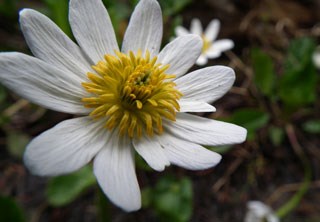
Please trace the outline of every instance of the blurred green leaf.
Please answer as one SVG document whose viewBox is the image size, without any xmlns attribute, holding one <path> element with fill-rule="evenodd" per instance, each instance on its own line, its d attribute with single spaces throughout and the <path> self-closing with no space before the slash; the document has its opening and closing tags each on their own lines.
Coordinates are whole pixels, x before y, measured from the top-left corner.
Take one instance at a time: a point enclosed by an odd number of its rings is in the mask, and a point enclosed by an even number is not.
<svg viewBox="0 0 320 222">
<path fill-rule="evenodd" d="M 284 132 L 283 128 L 276 127 L 272 126 L 274 127 L 270 127 L 269 132 L 269 136 L 273 144 L 273 145 L 278 146 L 282 143 L 285 135 Z"/>
<path fill-rule="evenodd" d="M 220 154 L 223 154 L 229 151 L 234 147 L 229 145 L 225 145 L 223 146 L 219 146 L 215 147 L 211 146 L 204 146 L 207 148 L 211 150 L 212 151 L 216 152 Z"/>
<path fill-rule="evenodd" d="M 189 4 L 193 1 L 191 0 L 178 0 L 180 1 L 174 0 L 159 0 L 159 2 L 161 6 L 163 13 L 163 14 L 165 17 L 174 15 L 175 14 L 179 12 Z"/>
<path fill-rule="evenodd" d="M 268 122 L 270 117 L 269 114 L 259 110 L 250 108 L 243 108 L 245 109 L 240 109 L 235 112 L 231 117 L 230 121 L 243 127 L 247 129 L 248 131 L 247 139 L 252 141 L 255 137 L 256 131 L 261 128 L 265 126 Z"/>
<path fill-rule="evenodd" d="M 46 4 L 48 7 L 50 11 L 48 16 L 68 35 L 70 37 L 72 36 L 71 31 L 71 30 L 68 19 L 68 9 L 69 1 L 67 0 L 43 0 Z"/>
<path fill-rule="evenodd" d="M 287 57 L 285 63 L 285 68 L 284 73 L 280 80 L 279 91 L 279 95 L 283 102 L 289 106 L 293 107 L 302 106 L 313 103 L 316 98 L 316 93 L 317 77 L 315 68 L 312 62 L 312 54 L 315 49 L 315 43 L 312 39 L 308 38 L 301 38 L 292 41 L 289 47 Z"/>
<path fill-rule="evenodd" d="M 17 8 L 17 4 L 18 0 L 2 0 L 0 3 L 0 13 L 1 15 L 5 15 L 7 17 L 11 17 L 16 16 Z"/>
<path fill-rule="evenodd" d="M 303 124 L 303 128 L 306 132 L 316 134 L 320 134 L 320 120 L 311 120 Z"/>
<path fill-rule="evenodd" d="M 136 167 L 139 169 L 147 171 L 153 171 L 152 169 L 140 155 L 135 155 L 135 159 Z"/>
<path fill-rule="evenodd" d="M 23 133 L 19 132 L 9 132 L 7 136 L 7 146 L 8 150 L 10 153 L 12 155 L 19 158 L 22 158 L 26 145 L 29 143 L 30 139 L 31 138 L 27 135 Z"/>
<path fill-rule="evenodd" d="M 46 194 L 47 196 L 48 202 L 52 205 L 57 207 L 62 206 L 68 204 L 76 199 L 83 191 L 96 183 L 96 180 L 92 172 L 91 167 L 86 166 L 78 171 L 71 174 L 55 177 L 50 180 L 48 185 Z"/>
<path fill-rule="evenodd" d="M 276 76 L 274 70 L 274 65 L 272 60 L 270 56 L 265 53 L 261 50 L 257 48 L 256 48 L 251 51 L 251 57 L 253 65 L 254 73 L 255 73 L 254 78 L 255 83 L 258 89 L 265 95 L 269 96 L 273 96 L 274 94 L 274 90 L 273 92 L 275 82 L 275 78 Z"/>
<path fill-rule="evenodd" d="M 147 208 L 145 207 L 149 207 L 152 203 L 153 192 L 152 188 L 148 187 L 144 188 L 141 192 L 142 200 L 142 207 Z"/>
<path fill-rule="evenodd" d="M 189 221 L 192 214 L 192 185 L 191 180 L 185 177 L 179 180 L 172 178 L 174 177 L 167 176 L 161 178 L 155 186 L 155 187 L 143 192 L 145 203 L 151 204 L 156 211 L 159 216 L 161 221 L 175 221 L 180 222 Z"/>
<path fill-rule="evenodd" d="M 122 42 L 122 38 L 124 34 L 127 21 L 127 20 L 129 17 L 131 12 L 131 8 L 127 4 L 115 1 L 113 4 L 106 4 L 106 5 L 108 8 L 108 12 L 112 22 L 115 32 L 116 33 L 118 42 Z"/>
<path fill-rule="evenodd" d="M 21 209 L 12 198 L 0 196 L 0 221 L 3 222 L 21 222 L 25 221 L 24 215 Z"/>
<path fill-rule="evenodd" d="M 1 85 L 0 86 L 0 104 L 2 104 L 5 100 L 7 96 L 7 92 L 6 88 Z"/>
</svg>

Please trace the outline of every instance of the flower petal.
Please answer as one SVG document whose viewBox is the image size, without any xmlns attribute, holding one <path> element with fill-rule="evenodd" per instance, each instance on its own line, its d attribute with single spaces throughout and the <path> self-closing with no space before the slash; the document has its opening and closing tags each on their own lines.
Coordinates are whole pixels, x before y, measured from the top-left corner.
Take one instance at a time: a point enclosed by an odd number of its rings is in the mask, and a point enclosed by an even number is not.
<svg viewBox="0 0 320 222">
<path fill-rule="evenodd" d="M 101 187 L 104 192 L 109 198 L 112 202 L 126 211 L 133 211 L 138 210 L 141 206 L 141 200 L 140 191 L 138 183 L 136 176 L 134 164 L 134 155 L 132 145 L 129 139 L 125 137 L 120 138 L 119 136 L 114 134 L 111 137 L 106 147 L 100 151 L 94 160 L 94 172 Z"/>
<path fill-rule="evenodd" d="M 141 0 L 136 7 L 132 15 L 127 29 L 124 38 L 122 48 L 122 52 L 126 53 L 130 51 L 136 52 L 140 49 L 143 53 L 148 49 L 152 57 L 158 54 L 160 48 L 163 31 L 162 14 L 161 9 L 157 1 L 153 0 Z"/>
<path fill-rule="evenodd" d="M 195 34 L 199 36 L 202 36 L 203 32 L 202 26 L 200 20 L 196 18 L 192 19 L 190 27 L 190 30 L 192 34 Z"/>
<path fill-rule="evenodd" d="M 197 60 L 196 63 L 197 65 L 202 66 L 206 64 L 207 64 L 208 60 L 206 54 L 201 54 Z"/>
<path fill-rule="evenodd" d="M 33 54 L 38 58 L 48 63 L 61 69 L 65 69 L 77 75 L 84 80 L 86 79 L 86 73 L 91 70 L 90 64 L 85 58 L 82 51 L 80 49 L 70 38 L 66 36 L 58 26 L 52 22 L 49 18 L 42 14 L 34 10 L 30 9 L 25 9 L 20 12 L 20 25 L 25 38 L 28 45 Z"/>
<path fill-rule="evenodd" d="M 215 19 L 211 21 L 207 27 L 204 34 L 207 40 L 211 42 L 215 40 L 217 37 L 220 30 L 220 21 L 217 19 Z"/>
<path fill-rule="evenodd" d="M 180 99 L 179 102 L 180 108 L 180 112 L 214 112 L 217 110 L 213 106 L 205 102 L 192 100 L 186 99 Z"/>
<path fill-rule="evenodd" d="M 90 110 L 84 108 L 80 98 L 87 97 L 86 93 L 81 85 L 81 79 L 76 75 L 68 71 L 58 69 L 36 58 L 20 53 L 10 52 L 8 53 L 0 53 L 0 81 L 7 87 L 15 92 L 22 97 L 34 103 L 47 108 L 58 111 L 75 114 L 87 114 Z"/>
<path fill-rule="evenodd" d="M 114 54 L 114 50 L 119 50 L 114 30 L 109 16 L 107 11 L 104 6 L 101 0 L 70 0 L 69 13 L 69 19 L 72 30 L 75 37 L 77 41 L 81 47 L 90 58 L 94 64 L 103 59 L 104 54 Z"/>
<path fill-rule="evenodd" d="M 34 174 L 44 176 L 51 176 L 73 172 L 88 163 L 105 144 L 108 137 L 108 135 L 105 130 L 100 130 L 104 128 L 99 122 L 95 122 L 89 117 L 82 117 L 64 121 L 41 134 L 30 142 L 26 149 L 24 156 L 24 162 L 28 169 Z"/>
<path fill-rule="evenodd" d="M 208 103 L 211 103 L 222 97 L 231 87 L 233 85 L 235 78 L 235 74 L 232 68 L 222 66 L 213 66 L 197 70 L 175 80 L 176 85 L 177 83 L 177 88 L 183 95 L 183 99 L 188 99 L 196 101 L 204 101 Z"/>
<path fill-rule="evenodd" d="M 234 46 L 234 42 L 232 40 L 228 39 L 221 39 L 216 41 L 212 44 L 212 48 L 216 50 L 221 52 L 229 50 L 233 48 Z"/>
<path fill-rule="evenodd" d="M 176 122 L 172 122 L 166 121 L 166 126 L 168 131 L 174 135 L 180 138 L 191 142 L 198 143 L 204 145 L 226 145 L 244 142 L 247 133 L 246 129 L 236 125 L 210 119 L 204 118 L 197 116 L 185 113 L 177 113 L 176 118 Z"/>
<path fill-rule="evenodd" d="M 203 147 L 198 144 L 192 143 L 175 137 L 168 134 L 165 134 L 158 137 L 159 141 L 163 147 L 171 163 L 178 166 L 191 170 L 202 170 L 207 169 L 214 166 L 219 163 L 221 159 L 221 155 L 217 153 L 211 151 Z"/>
<path fill-rule="evenodd" d="M 206 55 L 208 58 L 213 59 L 217 58 L 221 56 L 221 51 L 216 48 L 212 46 L 207 50 Z"/>
<path fill-rule="evenodd" d="M 176 28 L 175 26 L 175 33 L 177 37 L 180 36 L 186 35 L 191 33 L 185 28 L 181 26 L 177 26 Z"/>
<path fill-rule="evenodd" d="M 164 151 L 160 144 L 155 140 L 154 139 L 147 136 L 142 137 L 144 138 L 135 139 L 133 140 L 133 144 L 135 148 L 135 149 L 143 158 L 148 164 L 149 166 L 155 170 L 160 171 L 164 171 L 165 167 L 170 165 L 170 163 L 167 157 L 166 156 Z"/>
<path fill-rule="evenodd" d="M 188 69 L 192 67 L 201 53 L 202 41 L 200 37 L 192 34 L 182 36 L 178 37 L 163 48 L 158 57 L 158 62 L 164 64 L 164 65 L 169 64 L 170 68 L 165 72 L 176 75 L 178 77 L 186 73 Z"/>
</svg>

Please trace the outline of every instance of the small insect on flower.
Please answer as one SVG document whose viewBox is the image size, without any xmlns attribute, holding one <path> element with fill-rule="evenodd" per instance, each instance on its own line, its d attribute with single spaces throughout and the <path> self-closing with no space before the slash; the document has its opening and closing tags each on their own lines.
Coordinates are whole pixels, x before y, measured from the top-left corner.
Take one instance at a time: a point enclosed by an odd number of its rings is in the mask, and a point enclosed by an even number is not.
<svg viewBox="0 0 320 222">
<path fill-rule="evenodd" d="M 259 201 L 249 201 L 247 205 L 247 213 L 245 217 L 244 222 L 263 222 L 261 221 L 270 222 L 279 222 L 279 219 L 270 207 Z"/>
<path fill-rule="evenodd" d="M 196 18 L 191 20 L 190 32 L 185 28 L 181 26 L 177 26 L 175 29 L 176 36 L 181 36 L 189 34 L 194 34 L 199 36 L 202 38 L 203 44 L 201 54 L 197 60 L 196 64 L 201 66 L 207 64 L 208 59 L 212 59 L 220 57 L 222 52 L 232 49 L 234 46 L 234 42 L 229 39 L 224 39 L 216 40 L 217 37 L 220 30 L 220 21 L 216 19 L 212 20 L 207 27 L 204 32 L 200 20 Z"/>
<path fill-rule="evenodd" d="M 162 34 L 162 14 L 158 2 L 154 0 L 141 0 L 137 5 L 132 15 L 120 51 L 108 13 L 101 0 L 71 0 L 69 6 L 69 20 L 77 45 L 71 40 L 48 18 L 42 14 L 31 9 L 25 9 L 20 12 L 20 24 L 27 43 L 35 57 L 15 52 L 5 52 L 0 54 L 0 81 L 12 91 L 34 103 L 47 108 L 81 116 L 64 121 L 33 139 L 27 147 L 24 156 L 25 165 L 34 175 L 51 176 L 73 172 L 93 160 L 94 173 L 101 188 L 112 202 L 126 211 L 138 210 L 141 206 L 140 190 L 136 176 L 134 159 L 135 151 L 155 170 L 161 171 L 171 164 L 194 170 L 206 169 L 215 166 L 221 159 L 220 155 L 205 148 L 201 145 L 218 145 L 240 143 L 246 139 L 246 130 L 239 126 L 196 116 L 186 112 L 212 112 L 216 109 L 210 104 L 224 95 L 231 87 L 235 78 L 234 70 L 223 66 L 216 66 L 198 70 L 184 75 L 195 62 L 201 53 L 202 41 L 198 35 L 186 35 L 177 38 L 160 50 Z"/>
</svg>

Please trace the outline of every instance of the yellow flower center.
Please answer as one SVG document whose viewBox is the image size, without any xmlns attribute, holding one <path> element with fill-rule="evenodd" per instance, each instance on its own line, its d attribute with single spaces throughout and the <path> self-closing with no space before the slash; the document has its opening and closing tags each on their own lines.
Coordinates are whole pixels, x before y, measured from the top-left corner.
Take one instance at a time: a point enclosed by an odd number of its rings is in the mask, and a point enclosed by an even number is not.
<svg viewBox="0 0 320 222">
<path fill-rule="evenodd" d="M 202 53 L 206 53 L 211 46 L 212 45 L 211 41 L 209 41 L 204 35 L 200 36 L 202 37 L 203 45 L 202 49 Z"/>
<path fill-rule="evenodd" d="M 94 119 L 105 118 L 105 125 L 110 131 L 118 126 L 120 135 L 128 135 L 131 137 L 141 137 L 144 132 L 151 137 L 154 133 L 161 134 L 163 130 L 162 123 L 163 118 L 175 121 L 176 112 L 180 109 L 178 102 L 182 94 L 175 88 L 176 84 L 168 79 L 175 78 L 175 75 L 170 75 L 165 72 L 170 66 L 157 63 L 157 57 L 150 58 L 150 53 L 147 51 L 143 57 L 140 50 L 136 55 L 131 50 L 128 55 L 120 52 L 116 52 L 116 56 L 112 55 L 105 55 L 103 61 L 99 61 L 93 68 L 97 73 L 87 72 L 88 82 L 82 83 L 82 87 L 93 96 L 81 99 L 85 107 L 93 109 L 90 114 Z"/>
</svg>

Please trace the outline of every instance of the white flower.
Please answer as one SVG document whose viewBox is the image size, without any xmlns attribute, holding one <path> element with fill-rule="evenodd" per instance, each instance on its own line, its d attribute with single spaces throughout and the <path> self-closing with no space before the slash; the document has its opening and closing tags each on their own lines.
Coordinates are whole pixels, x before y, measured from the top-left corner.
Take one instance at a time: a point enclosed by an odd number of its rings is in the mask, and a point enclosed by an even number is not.
<svg viewBox="0 0 320 222">
<path fill-rule="evenodd" d="M 232 49 L 234 47 L 234 43 L 231 39 L 226 39 L 216 40 L 217 37 L 220 30 L 220 21 L 216 19 L 212 20 L 209 24 L 204 32 L 201 23 L 199 19 L 195 18 L 196 19 L 192 19 L 191 23 L 190 32 L 185 28 L 181 26 L 177 26 L 175 29 L 175 34 L 178 36 L 182 36 L 188 34 L 196 34 L 202 38 L 203 44 L 202 50 L 200 55 L 196 62 L 197 65 L 205 65 L 208 61 L 208 59 L 212 59 L 220 57 L 222 52 Z"/>
<path fill-rule="evenodd" d="M 244 221 L 247 222 L 279 222 L 279 218 L 278 218 L 270 207 L 259 201 L 249 201 L 247 205 L 248 210 Z"/>
<path fill-rule="evenodd" d="M 137 151 L 152 168 L 158 171 L 164 170 L 165 166 L 172 164 L 193 170 L 200 170 L 215 166 L 220 161 L 221 156 L 204 148 L 200 145 L 218 145 L 240 143 L 245 140 L 246 130 L 239 126 L 192 115 L 186 112 L 212 112 L 216 109 L 209 104 L 224 95 L 234 82 L 235 75 L 232 69 L 221 66 L 210 67 L 192 72 L 183 76 L 194 63 L 201 52 L 202 42 L 198 36 L 189 35 L 178 38 L 166 46 L 159 53 L 162 35 L 162 12 L 156 0 L 141 0 L 135 8 L 126 31 L 120 54 L 113 28 L 107 12 L 101 0 L 71 0 L 69 7 L 69 19 L 72 30 L 78 45 L 73 42 L 47 17 L 32 9 L 25 9 L 20 12 L 20 24 L 27 43 L 35 57 L 16 52 L 0 53 L 0 79 L 3 84 L 21 96 L 36 104 L 53 110 L 84 116 L 64 121 L 33 139 L 27 147 L 24 157 L 25 164 L 33 174 L 51 176 L 73 172 L 93 160 L 94 173 L 100 186 L 111 201 L 126 211 L 138 210 L 141 205 L 141 197 L 134 164 L 134 151 Z"/>
<path fill-rule="evenodd" d="M 312 59 L 314 64 L 317 69 L 320 69 L 320 46 L 318 46 L 314 52 L 312 56 Z"/>
</svg>

